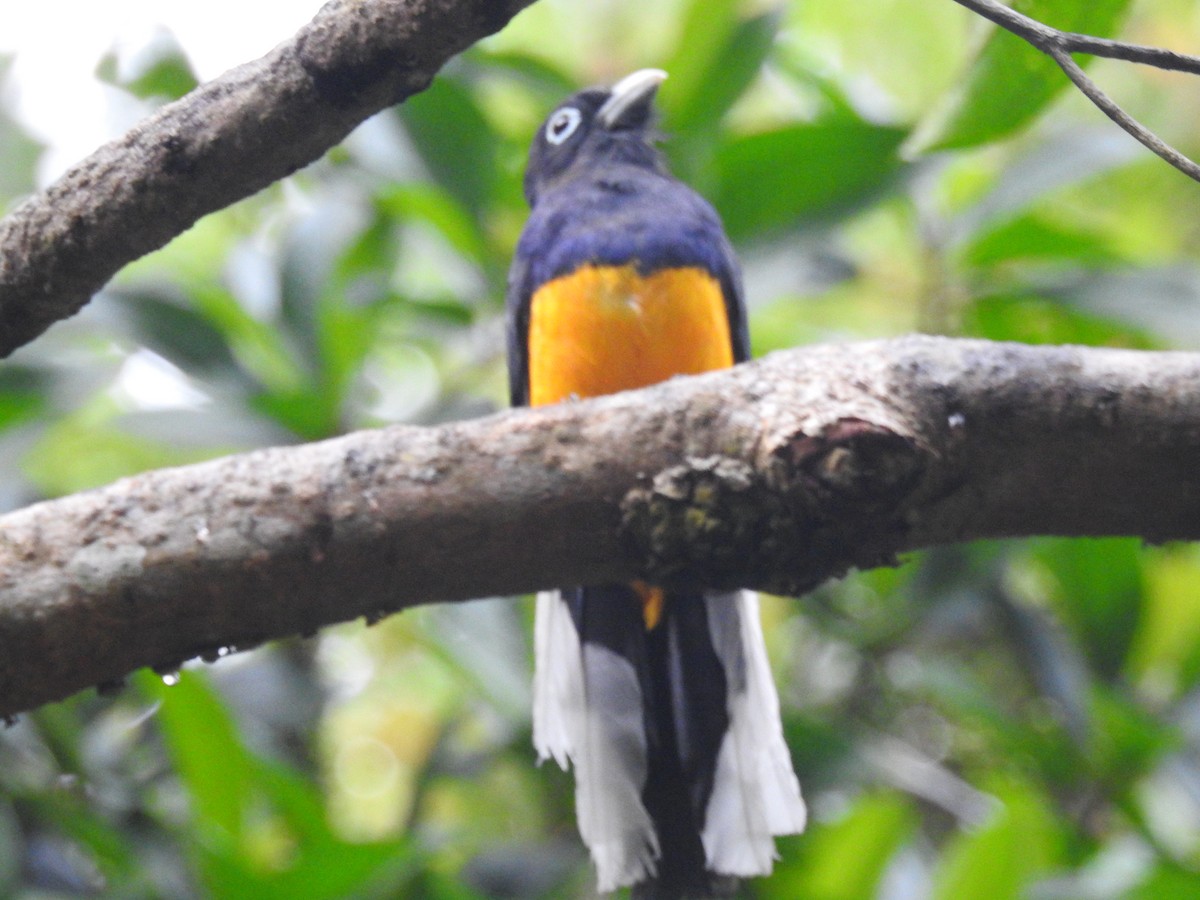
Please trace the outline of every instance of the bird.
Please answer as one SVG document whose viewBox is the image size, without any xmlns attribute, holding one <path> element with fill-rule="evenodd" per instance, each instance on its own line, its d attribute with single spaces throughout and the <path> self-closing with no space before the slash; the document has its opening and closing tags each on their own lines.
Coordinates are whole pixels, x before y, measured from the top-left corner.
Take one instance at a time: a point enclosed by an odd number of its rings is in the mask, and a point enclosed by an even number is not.
<svg viewBox="0 0 1200 900">
<path fill-rule="evenodd" d="M 748 591 L 679 591 L 637 581 L 544 590 L 537 595 L 534 633 L 533 742 L 538 757 L 574 770 L 577 823 L 595 866 L 600 893 L 632 885 L 634 898 L 668 900 L 728 896 L 741 878 L 769 874 L 776 856 L 774 837 L 804 830 L 806 808 L 783 735 L 778 698 L 769 667 L 755 593 Z M 550 113 L 533 138 L 523 183 L 530 213 L 517 244 L 508 279 L 505 314 L 510 395 L 513 406 L 541 406 L 647 386 L 669 378 L 724 368 L 749 359 L 750 347 L 739 265 L 716 210 L 696 192 L 672 176 L 660 148 L 654 102 L 666 72 L 643 68 L 607 87 L 587 88 L 568 97 Z"/>
</svg>

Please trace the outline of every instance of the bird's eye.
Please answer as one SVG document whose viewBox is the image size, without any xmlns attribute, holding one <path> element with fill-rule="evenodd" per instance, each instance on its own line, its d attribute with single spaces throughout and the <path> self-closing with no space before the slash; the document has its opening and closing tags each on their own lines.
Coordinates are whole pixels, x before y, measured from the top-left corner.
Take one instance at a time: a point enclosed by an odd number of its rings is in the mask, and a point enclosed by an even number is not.
<svg viewBox="0 0 1200 900">
<path fill-rule="evenodd" d="M 547 123 L 545 133 L 546 140 L 553 145 L 560 145 L 575 132 L 581 121 L 581 113 L 573 107 L 564 107 L 553 114 Z"/>
</svg>

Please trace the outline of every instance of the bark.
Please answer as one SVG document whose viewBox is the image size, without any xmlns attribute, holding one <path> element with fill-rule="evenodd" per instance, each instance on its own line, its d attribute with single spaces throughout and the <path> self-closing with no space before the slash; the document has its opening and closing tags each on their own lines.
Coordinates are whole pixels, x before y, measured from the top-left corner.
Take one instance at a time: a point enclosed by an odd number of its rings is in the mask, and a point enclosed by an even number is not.
<svg viewBox="0 0 1200 900">
<path fill-rule="evenodd" d="M 662 583 L 753 586 L 794 594 L 855 567 L 889 564 L 903 551 L 950 542 L 1022 535 L 1140 535 L 1151 541 L 1200 539 L 1200 354 L 1038 347 L 931 338 L 790 350 L 722 373 L 674 381 L 642 391 L 430 428 L 396 427 L 304 446 L 273 449 L 142 475 L 0 517 L 0 714 L 11 714 L 119 678 L 140 666 L 172 667 L 190 658 L 418 604 L 641 576 Z"/>
<path fill-rule="evenodd" d="M 533 0 L 332 0 L 305 27 L 262 59 L 237 67 L 169 105 L 76 165 L 46 190 L 30 198 L 0 222 L 0 355 L 5 355 L 42 333 L 49 325 L 78 311 L 123 265 L 164 245 L 203 216 L 248 196 L 320 157 L 367 117 L 424 89 L 449 57 L 500 28 Z"/>
</svg>

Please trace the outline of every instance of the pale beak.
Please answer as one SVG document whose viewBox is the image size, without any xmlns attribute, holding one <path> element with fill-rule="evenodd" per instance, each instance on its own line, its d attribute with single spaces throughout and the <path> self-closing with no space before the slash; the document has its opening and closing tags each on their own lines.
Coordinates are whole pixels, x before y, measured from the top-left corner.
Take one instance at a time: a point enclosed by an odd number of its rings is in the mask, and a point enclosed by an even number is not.
<svg viewBox="0 0 1200 900">
<path fill-rule="evenodd" d="M 612 87 L 610 96 L 597 112 L 597 119 L 603 127 L 612 130 L 640 116 L 630 114 L 637 113 L 644 114 L 658 87 L 668 76 L 666 72 L 660 69 L 649 68 L 636 71 L 625 77 Z"/>
</svg>

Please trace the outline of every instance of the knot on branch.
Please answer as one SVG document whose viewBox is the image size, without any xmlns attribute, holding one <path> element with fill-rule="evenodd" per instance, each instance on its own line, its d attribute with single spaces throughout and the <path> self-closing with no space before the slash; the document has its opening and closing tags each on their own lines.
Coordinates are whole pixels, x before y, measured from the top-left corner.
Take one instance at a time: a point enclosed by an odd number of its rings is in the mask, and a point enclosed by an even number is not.
<svg viewBox="0 0 1200 900">
<path fill-rule="evenodd" d="M 773 543 L 763 546 L 771 537 L 771 523 L 788 519 L 778 507 L 779 496 L 767 489 L 757 472 L 744 461 L 722 456 L 687 459 L 684 464 L 665 469 L 654 477 L 650 486 L 629 492 L 622 504 L 623 527 L 634 554 L 654 583 L 693 587 L 731 588 L 745 583 L 746 576 L 766 554 L 774 555 L 780 548 Z M 745 557 L 754 548 L 759 548 L 753 561 Z"/>
<path fill-rule="evenodd" d="M 776 446 L 762 472 L 742 460 L 721 456 L 694 458 L 659 472 L 648 486 L 629 491 L 622 504 L 624 536 L 639 569 L 654 583 L 689 588 L 759 587 L 779 594 L 798 594 L 851 568 L 895 563 L 887 547 L 896 546 L 896 533 L 905 530 L 905 512 L 926 468 L 925 451 L 910 438 L 861 420 L 849 419 L 835 423 L 819 435 L 796 434 Z"/>
<path fill-rule="evenodd" d="M 895 512 L 920 482 L 926 468 L 926 455 L 912 438 L 863 420 L 848 417 L 836 422 L 819 435 L 796 434 L 774 449 L 770 466 L 770 481 L 818 519 L 830 521 L 860 516 Z"/>
</svg>

